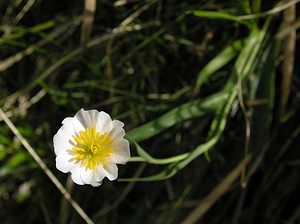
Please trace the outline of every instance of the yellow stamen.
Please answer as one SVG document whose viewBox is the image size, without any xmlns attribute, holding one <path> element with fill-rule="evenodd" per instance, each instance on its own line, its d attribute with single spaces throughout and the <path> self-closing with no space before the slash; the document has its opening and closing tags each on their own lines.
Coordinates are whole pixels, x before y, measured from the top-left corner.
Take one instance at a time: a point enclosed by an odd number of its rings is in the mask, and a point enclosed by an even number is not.
<svg viewBox="0 0 300 224">
<path fill-rule="evenodd" d="M 80 131 L 78 135 L 72 137 L 74 141 L 71 141 L 71 143 L 74 146 L 70 152 L 73 156 L 73 160 L 77 163 L 81 163 L 81 165 L 88 169 L 95 169 L 99 164 L 103 164 L 107 161 L 109 156 L 113 150 L 112 147 L 112 140 L 108 133 L 109 132 L 105 132 L 101 135 L 96 129 L 96 125 L 91 128 L 87 128 L 83 131 Z"/>
</svg>

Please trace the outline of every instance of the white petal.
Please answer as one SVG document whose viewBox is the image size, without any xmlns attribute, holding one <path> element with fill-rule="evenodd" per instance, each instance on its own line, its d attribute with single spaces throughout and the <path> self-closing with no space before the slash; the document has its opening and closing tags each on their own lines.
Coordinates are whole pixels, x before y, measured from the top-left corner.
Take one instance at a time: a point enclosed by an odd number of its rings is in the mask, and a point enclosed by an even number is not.
<svg viewBox="0 0 300 224">
<path fill-rule="evenodd" d="M 124 124 L 124 123 L 118 120 L 113 120 L 112 123 L 113 127 L 110 133 L 110 137 L 111 137 L 113 141 L 124 137 L 125 133 L 124 128 L 123 130 Z"/>
<path fill-rule="evenodd" d="M 92 183 L 94 178 L 94 174 L 93 170 L 88 169 L 84 168 L 82 168 L 81 171 L 80 176 L 81 174 L 81 180 L 86 184 L 91 184 L 91 181 Z"/>
<path fill-rule="evenodd" d="M 95 187 L 98 186 L 100 186 L 102 182 L 103 177 L 104 179 L 104 174 L 99 173 L 98 174 L 97 169 L 92 170 L 86 169 L 81 169 L 81 177 L 82 181 L 86 184 L 89 184 Z"/>
<path fill-rule="evenodd" d="M 105 132 L 109 132 L 108 133 L 112 130 L 112 126 L 113 128 L 111 117 L 106 113 L 102 111 L 98 112 L 97 110 L 87 110 L 81 109 L 76 113 L 75 118 L 78 119 L 81 124 L 86 128 L 92 128 L 95 124 L 97 128 L 97 129 L 101 134 Z"/>
<path fill-rule="evenodd" d="M 110 116 L 106 113 L 102 111 L 97 114 L 97 121 L 96 126 L 98 131 L 102 134 L 105 132 L 106 132 L 110 133 L 113 127 L 112 121 Z"/>
<path fill-rule="evenodd" d="M 72 148 L 72 146 L 69 141 L 70 137 L 71 138 L 69 134 L 65 132 L 64 131 L 63 129 L 59 129 L 58 131 L 53 138 L 53 142 L 55 154 L 58 155 L 60 152 L 68 150 Z"/>
<path fill-rule="evenodd" d="M 84 109 L 81 108 L 75 115 L 75 118 L 78 119 L 81 124 L 86 128 L 91 128 L 93 125 L 92 120 L 91 120 L 89 112 L 84 110 Z"/>
<path fill-rule="evenodd" d="M 95 172 L 96 172 L 95 177 L 96 175 L 96 182 L 101 182 L 105 176 L 105 173 L 103 171 L 103 167 L 102 166 L 98 166 Z"/>
<path fill-rule="evenodd" d="M 98 181 L 100 182 L 94 182 L 91 184 L 93 187 L 97 187 L 101 185 L 102 185 L 102 181 Z"/>
<path fill-rule="evenodd" d="M 77 118 L 73 117 L 69 117 L 65 118 L 62 122 L 63 126 L 62 125 L 63 130 L 71 135 L 72 135 L 72 136 L 80 131 L 85 129 L 83 125 L 81 124 Z"/>
<path fill-rule="evenodd" d="M 124 164 L 129 160 L 130 156 L 129 142 L 125 139 L 124 140 L 123 138 L 118 141 L 113 142 L 113 151 L 110 156 L 111 160 L 115 163 L 120 164 Z"/>
<path fill-rule="evenodd" d="M 84 183 L 81 178 L 81 169 L 85 169 L 83 168 L 78 167 L 80 166 L 74 166 L 71 170 L 71 177 L 74 182 L 79 185 L 84 185 Z"/>
<path fill-rule="evenodd" d="M 97 118 L 97 114 L 100 113 L 96 110 L 87 110 L 81 109 L 76 113 L 75 118 L 78 119 L 81 124 L 86 128 L 91 128 L 96 124 Z"/>
<path fill-rule="evenodd" d="M 70 143 L 70 140 L 73 139 L 73 135 L 74 135 L 84 128 L 83 127 L 79 122 L 77 119 L 68 117 L 69 118 L 65 118 L 62 123 L 63 125 L 58 131 L 55 135 L 53 139 L 54 149 L 56 155 L 57 155 L 62 151 L 69 150 L 73 147 Z"/>
<path fill-rule="evenodd" d="M 65 173 L 68 173 L 76 164 L 75 165 L 74 161 L 71 161 L 72 157 L 67 151 L 62 151 L 57 155 L 56 160 L 56 168 L 61 171 Z"/>
<path fill-rule="evenodd" d="M 70 138 L 82 130 L 84 130 L 84 128 L 78 120 L 77 118 L 71 117 L 66 117 L 62 122 L 63 125 L 62 126 L 60 129 L 64 134 Z"/>
<path fill-rule="evenodd" d="M 112 163 L 109 163 L 109 162 L 103 165 L 103 171 L 105 175 L 108 179 L 112 181 L 113 180 L 117 179 L 118 175 L 118 169 L 116 164 Z"/>
</svg>

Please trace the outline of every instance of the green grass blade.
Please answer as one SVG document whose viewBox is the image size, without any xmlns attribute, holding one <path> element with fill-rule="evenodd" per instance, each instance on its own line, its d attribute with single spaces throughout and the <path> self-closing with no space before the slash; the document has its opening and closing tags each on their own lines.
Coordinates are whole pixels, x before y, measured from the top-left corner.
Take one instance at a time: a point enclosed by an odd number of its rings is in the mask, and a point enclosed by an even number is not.
<svg viewBox="0 0 300 224">
<path fill-rule="evenodd" d="M 183 160 L 180 162 L 174 163 L 168 166 L 166 169 L 159 173 L 155 175 L 147 177 L 135 178 L 121 178 L 117 180 L 120 181 L 158 181 L 168 179 L 175 175 L 178 171 L 182 169 L 195 157 L 195 153 L 193 155 L 192 153 L 186 158 L 188 159 Z M 196 148 L 195 148 L 193 152 L 195 152 L 200 155 L 211 148 L 217 141 L 217 140 L 218 139 L 214 138 L 205 143 L 200 145 Z"/>
<path fill-rule="evenodd" d="M 195 100 L 184 104 L 170 111 L 156 119 L 147 123 L 128 132 L 127 135 L 129 138 L 134 140 L 137 142 L 150 138 L 158 134 L 164 130 L 172 126 L 185 120 L 201 116 L 209 112 L 216 110 L 220 104 L 223 104 L 224 100 L 228 97 L 228 93 L 222 92 L 213 95 L 204 99 Z"/>
<path fill-rule="evenodd" d="M 236 61 L 234 66 L 234 70 L 230 78 L 225 87 L 225 89 L 229 90 L 233 88 L 237 83 L 238 75 L 242 79 L 244 80 L 248 78 L 250 73 L 254 70 L 254 66 L 259 59 L 258 55 L 263 43 L 263 41 L 265 37 L 266 32 L 264 30 L 260 31 L 258 31 L 254 30 L 250 35 L 248 38 L 244 47 Z"/>
<path fill-rule="evenodd" d="M 45 22 L 29 28 L 22 27 L 18 28 L 13 28 L 13 30 L 12 34 L 6 35 L 8 36 L 2 37 L 0 39 L 0 43 L 6 43 L 10 44 L 11 43 L 10 41 L 16 40 L 21 38 L 25 36 L 26 34 L 31 33 L 37 34 L 46 30 L 53 28 L 56 24 L 53 20 L 51 20 L 46 22 Z M 0 30 L 4 29 L 3 28 L 1 29 L 0 27 Z"/>
<path fill-rule="evenodd" d="M 218 11 L 209 11 L 199 10 L 195 10 L 191 12 L 196 16 L 198 17 L 202 17 L 204 18 L 215 19 L 228 20 L 236 22 L 244 25 L 249 26 L 249 22 L 240 19 L 236 16 L 226 12 Z"/>
<path fill-rule="evenodd" d="M 252 3 L 252 7 L 253 13 L 260 13 L 261 9 L 261 0 L 253 0 Z"/>
<path fill-rule="evenodd" d="M 242 48 L 244 40 L 242 39 L 234 42 L 229 46 L 227 47 L 207 64 L 201 71 L 198 75 L 196 83 L 196 91 L 198 92 L 200 88 L 204 83 L 208 81 L 208 80 L 216 71 L 220 69 L 226 65 L 239 53 Z"/>
<path fill-rule="evenodd" d="M 147 162 L 147 163 L 160 165 L 174 163 L 182 160 L 186 158 L 189 154 L 187 153 L 185 153 L 171 157 L 167 158 L 162 158 L 158 159 L 153 157 L 146 152 L 137 142 L 131 139 L 129 140 L 135 145 L 137 152 L 140 157 L 137 157 L 133 158 L 133 160 L 134 162 L 139 161 Z"/>
<path fill-rule="evenodd" d="M 272 112 L 274 103 L 275 81 L 274 48 L 274 44 L 270 43 L 262 56 L 261 64 L 260 68 L 256 73 L 256 78 L 258 81 L 258 85 L 256 89 L 255 98 L 256 100 L 264 102 L 253 107 L 253 114 L 251 122 L 251 135 L 250 150 L 255 157 L 259 152 L 260 153 L 269 138 L 269 133 L 272 120 Z"/>
</svg>

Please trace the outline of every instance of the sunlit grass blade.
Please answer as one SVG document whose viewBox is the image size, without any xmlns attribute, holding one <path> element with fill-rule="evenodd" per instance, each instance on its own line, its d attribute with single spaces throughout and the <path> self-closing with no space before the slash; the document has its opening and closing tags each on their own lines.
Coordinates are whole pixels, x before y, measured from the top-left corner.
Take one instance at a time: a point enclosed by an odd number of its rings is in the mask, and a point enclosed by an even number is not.
<svg viewBox="0 0 300 224">
<path fill-rule="evenodd" d="M 258 58 L 259 51 L 261 48 L 265 37 L 266 31 L 264 30 L 259 31 L 257 30 L 253 30 L 251 34 L 249 36 L 244 47 L 236 61 L 234 65 L 234 69 L 230 78 L 225 87 L 225 89 L 229 90 L 233 88 L 233 86 L 237 86 L 238 77 L 239 77 L 243 80 L 247 80 L 248 77 L 249 79 L 249 75 L 254 69 L 255 61 L 261 60 Z"/>
<path fill-rule="evenodd" d="M 189 154 L 190 153 L 185 153 L 167 158 L 155 158 L 153 157 L 149 154 L 135 141 L 131 139 L 130 140 L 135 146 L 137 152 L 140 157 L 135 157 L 130 160 L 131 161 L 147 162 L 147 163 L 160 165 L 174 163 L 182 160 L 186 158 Z"/>
<path fill-rule="evenodd" d="M 223 104 L 224 100 L 228 97 L 228 92 L 222 92 L 213 95 L 204 99 L 195 100 L 184 104 L 177 107 L 156 119 L 134 129 L 128 132 L 127 134 L 129 137 L 137 142 L 150 138 L 158 134 L 168 128 L 187 119 L 189 119 L 201 116 L 209 112 L 216 110 L 219 106 Z"/>
<path fill-rule="evenodd" d="M 248 26 L 250 25 L 248 21 L 245 21 L 240 19 L 236 16 L 231 14 L 224 11 L 211 11 L 200 10 L 196 10 L 192 11 L 192 12 L 194 16 L 201 17 L 205 18 L 214 19 L 228 20 L 232 21 Z"/>
<path fill-rule="evenodd" d="M 182 160 L 181 162 L 174 163 L 168 166 L 166 169 L 159 173 L 158 174 L 147 177 L 135 178 L 121 178 L 117 180 L 119 181 L 157 181 L 164 180 L 170 178 L 176 174 L 176 173 L 182 169 L 190 162 L 191 158 L 195 157 L 195 154 L 190 153 L 188 157 L 189 159 Z M 193 152 L 198 152 L 196 153 L 200 155 L 202 154 L 206 151 L 210 149 L 217 141 L 216 140 L 218 139 L 214 138 L 207 142 L 198 146 L 199 147 L 195 148 Z"/>
<path fill-rule="evenodd" d="M 239 53 L 242 48 L 244 40 L 242 39 L 240 40 L 234 41 L 231 45 L 227 47 L 222 51 L 215 57 L 202 69 L 198 75 L 196 83 L 196 90 L 199 91 L 199 90 L 204 83 L 207 82 L 210 77 L 215 74 L 216 70 L 217 71 L 226 65 Z"/>
<path fill-rule="evenodd" d="M 46 30 L 53 28 L 56 24 L 53 20 L 51 20 L 46 22 L 45 22 L 29 28 L 21 27 L 13 27 L 12 29 L 12 33 L 6 36 L 0 38 L 0 43 L 12 43 L 13 40 L 16 40 L 21 38 L 25 35 L 29 33 L 37 34 Z"/>
</svg>

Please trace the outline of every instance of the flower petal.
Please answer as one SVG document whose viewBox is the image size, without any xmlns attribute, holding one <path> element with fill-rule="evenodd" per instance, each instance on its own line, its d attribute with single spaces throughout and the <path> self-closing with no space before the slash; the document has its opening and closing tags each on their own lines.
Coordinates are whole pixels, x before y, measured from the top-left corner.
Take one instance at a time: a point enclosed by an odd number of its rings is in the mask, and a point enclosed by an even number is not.
<svg viewBox="0 0 300 224">
<path fill-rule="evenodd" d="M 71 177 L 74 182 L 79 185 L 84 185 L 84 183 L 81 178 L 81 170 L 80 166 L 74 166 L 71 170 Z"/>
<path fill-rule="evenodd" d="M 102 111 L 98 112 L 97 110 L 87 110 L 81 109 L 76 113 L 75 118 L 78 119 L 81 124 L 86 128 L 92 128 L 95 124 L 97 128 L 97 130 L 101 133 L 107 132 L 109 133 L 111 131 L 112 127 L 112 121 L 110 116 L 106 113 Z"/>
<path fill-rule="evenodd" d="M 97 170 L 96 169 L 92 170 L 88 169 L 81 169 L 81 177 L 82 181 L 86 184 L 89 184 L 95 187 L 98 186 L 100 186 L 102 183 L 102 179 L 104 178 L 104 174 L 97 172 Z"/>
<path fill-rule="evenodd" d="M 106 132 L 110 133 L 113 127 L 112 121 L 110 116 L 106 113 L 102 111 L 97 114 L 96 126 L 98 131 L 102 134 L 105 132 Z"/>
<path fill-rule="evenodd" d="M 80 173 L 81 179 L 84 183 L 85 184 L 90 184 L 92 183 L 94 178 L 94 174 L 93 170 L 88 169 L 84 168 L 82 168 Z"/>
<path fill-rule="evenodd" d="M 68 152 L 64 150 L 59 153 L 56 158 L 56 168 L 61 171 L 65 173 L 67 173 L 76 165 L 74 161 L 72 161 L 72 157 Z"/>
<path fill-rule="evenodd" d="M 125 133 L 124 128 L 123 130 L 124 124 L 124 123 L 118 120 L 113 120 L 112 123 L 113 127 L 110 133 L 111 138 L 116 141 L 116 140 L 124 137 Z"/>
<path fill-rule="evenodd" d="M 103 165 L 103 171 L 105 175 L 108 179 L 112 181 L 113 180 L 117 179 L 118 175 L 118 169 L 116 164 L 114 163 L 109 163 L 109 162 Z"/>
<path fill-rule="evenodd" d="M 94 182 L 90 184 L 94 187 L 97 187 L 101 185 L 102 185 L 102 181 L 98 181 L 100 182 Z"/>
<path fill-rule="evenodd" d="M 62 127 L 65 132 L 70 134 L 71 136 L 85 129 L 83 125 L 81 124 L 77 118 L 73 117 L 69 117 L 65 118 L 62 122 L 63 126 Z"/>
<path fill-rule="evenodd" d="M 105 172 L 104 174 L 102 166 L 98 166 L 95 172 L 96 172 L 95 177 L 96 175 L 96 180 L 97 182 L 101 182 L 104 178 L 105 176 Z"/>
<path fill-rule="evenodd" d="M 82 125 L 86 128 L 92 128 L 94 124 L 95 124 L 97 120 L 97 116 L 99 112 L 96 110 L 85 110 L 82 108 L 75 114 L 75 118 L 77 118 Z"/>
<path fill-rule="evenodd" d="M 56 155 L 57 155 L 62 151 L 71 149 L 73 147 L 70 143 L 70 141 L 73 137 L 72 136 L 79 132 L 79 131 L 83 129 L 83 127 L 79 122 L 78 120 L 74 118 L 68 117 L 69 118 L 65 118 L 62 123 L 63 125 L 58 131 L 55 135 L 53 139 L 54 149 Z"/>
<path fill-rule="evenodd" d="M 62 128 L 58 130 L 58 131 L 55 135 L 53 139 L 54 150 L 56 155 L 60 154 L 60 152 L 68 150 L 72 148 L 72 146 L 69 141 L 70 137 L 67 133 L 66 134 Z"/>
<path fill-rule="evenodd" d="M 124 140 L 123 138 L 118 141 L 113 142 L 113 151 L 110 156 L 111 160 L 115 163 L 120 164 L 124 164 L 129 160 L 130 156 L 129 142 L 125 139 Z"/>
</svg>

